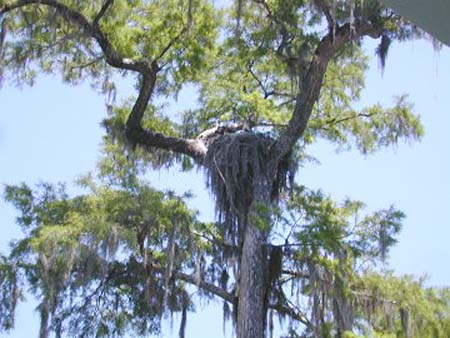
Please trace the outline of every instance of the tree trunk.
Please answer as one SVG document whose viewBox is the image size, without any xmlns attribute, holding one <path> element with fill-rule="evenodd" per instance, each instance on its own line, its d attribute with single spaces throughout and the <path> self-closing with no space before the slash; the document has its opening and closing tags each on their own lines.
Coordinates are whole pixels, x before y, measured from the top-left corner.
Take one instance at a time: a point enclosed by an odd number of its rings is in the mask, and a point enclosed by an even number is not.
<svg viewBox="0 0 450 338">
<path fill-rule="evenodd" d="M 243 246 L 240 270 L 239 295 L 238 306 L 237 333 L 238 338 L 263 338 L 265 335 L 265 324 L 266 306 L 265 302 L 266 290 L 266 270 L 267 260 L 264 246 L 265 240 L 265 235 L 263 231 L 249 224 L 246 229 L 245 238 Z"/>
<path fill-rule="evenodd" d="M 267 243 L 268 229 L 264 224 L 268 225 L 270 219 L 269 215 L 271 184 L 268 181 L 266 176 L 257 181 L 259 183 L 255 190 L 255 200 L 253 203 L 245 231 L 241 257 L 238 300 L 237 338 L 265 338 L 267 301 Z"/>
<path fill-rule="evenodd" d="M 49 336 L 49 327 L 48 323 L 49 319 L 49 300 L 47 296 L 44 296 L 43 300 L 39 307 L 41 320 L 40 325 L 39 338 L 48 338 Z"/>
</svg>

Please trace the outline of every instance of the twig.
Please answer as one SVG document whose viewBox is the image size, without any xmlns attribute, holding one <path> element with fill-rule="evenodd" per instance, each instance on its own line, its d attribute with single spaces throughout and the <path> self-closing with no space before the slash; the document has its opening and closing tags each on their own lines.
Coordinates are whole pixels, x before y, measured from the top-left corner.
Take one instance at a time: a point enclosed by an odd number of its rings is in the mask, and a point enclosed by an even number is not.
<svg viewBox="0 0 450 338">
<path fill-rule="evenodd" d="M 96 16 L 93 21 L 93 25 L 94 27 L 98 27 L 98 24 L 100 20 L 105 14 L 108 9 L 114 2 L 114 0 L 106 0 L 103 4 L 99 12 Z"/>
</svg>

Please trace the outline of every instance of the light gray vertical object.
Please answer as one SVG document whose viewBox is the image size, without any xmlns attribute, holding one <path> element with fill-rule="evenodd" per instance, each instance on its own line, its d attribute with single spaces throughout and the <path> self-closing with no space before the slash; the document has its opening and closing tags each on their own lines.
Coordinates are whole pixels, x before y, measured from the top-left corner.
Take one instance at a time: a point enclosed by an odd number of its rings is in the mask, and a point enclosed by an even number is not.
<svg viewBox="0 0 450 338">
<path fill-rule="evenodd" d="M 407 18 L 413 22 L 443 43 L 450 46 L 450 0 L 382 0 L 382 2 L 393 9 L 399 14 Z"/>
</svg>

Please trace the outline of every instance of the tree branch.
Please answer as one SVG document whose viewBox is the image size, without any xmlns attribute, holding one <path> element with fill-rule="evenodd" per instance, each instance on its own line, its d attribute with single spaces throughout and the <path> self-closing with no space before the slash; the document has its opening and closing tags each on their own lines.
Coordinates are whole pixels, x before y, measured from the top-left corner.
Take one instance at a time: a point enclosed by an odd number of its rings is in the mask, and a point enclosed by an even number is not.
<svg viewBox="0 0 450 338">
<path fill-rule="evenodd" d="M 78 69 L 83 69 L 91 66 L 99 62 L 105 58 L 102 56 L 101 56 L 89 62 L 81 64 L 78 64 L 70 67 L 71 70 Z"/>
<path fill-rule="evenodd" d="M 310 274 L 308 273 L 297 271 L 283 269 L 281 272 L 282 274 L 291 276 L 295 278 L 303 279 L 304 278 L 309 278 L 310 276 Z"/>
<path fill-rule="evenodd" d="M 213 245 L 219 246 L 222 248 L 227 250 L 233 254 L 231 255 L 233 255 L 237 256 L 239 251 L 239 247 L 235 245 L 226 243 L 221 239 L 211 234 L 208 236 L 202 233 L 197 232 L 195 231 L 191 231 L 191 234 L 195 236 L 199 237 L 205 240 Z"/>
<path fill-rule="evenodd" d="M 325 126 L 332 126 L 354 119 L 361 117 L 364 117 L 369 118 L 373 116 L 378 114 L 380 112 L 375 112 L 373 113 L 368 113 L 370 114 L 364 113 L 359 113 L 339 119 L 336 117 L 324 122 L 323 124 L 319 126 L 319 129 L 323 129 L 325 130 L 329 129 Z"/>
<path fill-rule="evenodd" d="M 95 39 L 104 53 L 107 63 L 113 67 L 121 69 L 137 71 L 141 73 L 148 72 L 149 70 L 149 64 L 146 62 L 133 61 L 124 59 L 116 52 L 104 34 L 97 25 L 91 24 L 85 16 L 79 12 L 55 0 L 20 0 L 10 5 L 3 5 L 0 9 L 0 15 L 28 5 L 44 5 L 55 9 L 56 13 L 79 28 L 83 30 L 86 35 Z M 108 7 L 103 6 L 105 12 Z"/>
<path fill-rule="evenodd" d="M 268 3 L 264 0 L 254 0 L 255 3 L 261 5 L 266 12 L 267 17 L 280 26 L 287 31 L 286 27 L 282 21 L 280 20 L 275 16 L 270 8 Z"/>
<path fill-rule="evenodd" d="M 177 271 L 172 271 L 172 277 L 174 278 L 196 286 L 204 291 L 208 292 L 228 302 L 233 303 L 235 296 L 224 289 L 200 279 L 200 281 L 198 280 L 198 276 L 191 275 Z M 152 265 L 151 269 L 159 273 L 165 273 L 166 268 L 160 266 Z"/>
<path fill-rule="evenodd" d="M 336 24 L 332 7 L 333 6 L 328 3 L 328 0 L 316 0 L 314 1 L 318 8 L 322 11 L 326 18 L 328 23 L 329 31 L 333 36 L 335 34 Z"/>
<path fill-rule="evenodd" d="M 181 37 L 186 31 L 187 33 L 188 28 L 186 25 L 175 37 L 170 40 L 170 41 L 158 56 L 155 60 L 157 63 L 172 47 Z"/>
<path fill-rule="evenodd" d="M 266 99 L 270 96 L 271 92 L 270 94 L 265 87 L 265 86 L 262 81 L 258 78 L 252 69 L 252 64 L 249 64 L 247 67 L 249 73 L 258 84 L 259 88 L 260 87 L 264 94 L 264 98 Z"/>
<path fill-rule="evenodd" d="M 276 304 L 272 303 L 273 304 L 268 304 L 268 308 L 276 311 L 278 314 L 288 316 L 291 318 L 300 322 L 309 328 L 313 327 L 311 323 L 304 314 L 286 305 L 275 303 Z"/>
<path fill-rule="evenodd" d="M 282 133 L 272 150 L 274 164 L 276 164 L 291 151 L 297 141 L 305 131 L 314 106 L 319 98 L 324 78 L 328 64 L 335 55 L 344 45 L 364 36 L 368 36 L 376 38 L 382 35 L 382 29 L 374 26 L 370 23 L 365 22 L 356 24 L 353 30 L 349 23 L 343 25 L 337 28 L 334 35 L 329 32 L 319 43 L 305 75 L 299 85 L 294 111 L 286 129 Z"/>
<path fill-rule="evenodd" d="M 105 14 L 109 7 L 113 4 L 114 0 L 106 0 L 102 6 L 100 10 L 96 16 L 93 21 L 93 25 L 94 27 L 98 27 L 98 24 L 100 20 Z"/>
<path fill-rule="evenodd" d="M 230 303 L 234 303 L 235 296 L 223 289 L 211 283 L 206 282 L 203 280 L 198 281 L 198 277 L 178 272 L 174 272 L 173 274 L 175 278 L 181 280 L 190 284 L 195 285 L 204 291 L 206 291 Z"/>
<path fill-rule="evenodd" d="M 197 160 L 201 161 L 206 154 L 207 149 L 202 140 L 196 140 L 172 137 L 143 128 L 141 124 L 143 117 L 149 101 L 154 90 L 158 68 L 154 63 L 152 71 L 144 74 L 138 97 L 133 107 L 126 124 L 125 132 L 127 139 L 131 141 L 134 145 L 138 144 L 145 147 L 163 149 L 190 156 Z"/>
</svg>

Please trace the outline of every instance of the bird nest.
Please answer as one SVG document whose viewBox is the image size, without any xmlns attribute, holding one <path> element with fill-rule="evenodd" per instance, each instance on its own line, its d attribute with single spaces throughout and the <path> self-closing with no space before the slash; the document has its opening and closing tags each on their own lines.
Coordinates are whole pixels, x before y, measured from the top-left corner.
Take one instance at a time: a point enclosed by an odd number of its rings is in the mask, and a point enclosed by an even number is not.
<svg viewBox="0 0 450 338">
<path fill-rule="evenodd" d="M 216 211 L 220 222 L 226 225 L 226 235 L 235 241 L 242 237 L 251 204 L 255 199 L 255 189 L 260 179 L 266 179 L 269 174 L 270 151 L 276 141 L 264 134 L 249 132 L 245 131 L 231 134 L 224 134 L 217 138 L 210 144 L 204 163 L 207 170 L 207 183 L 215 197 Z M 287 156 L 278 166 L 275 177 L 269 177 L 271 184 L 271 200 L 277 199 L 279 193 L 286 185 L 288 175 L 292 177 L 294 173 L 291 156 Z"/>
</svg>

